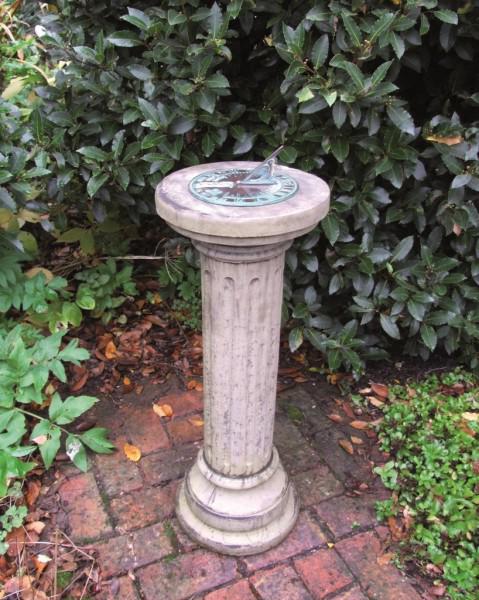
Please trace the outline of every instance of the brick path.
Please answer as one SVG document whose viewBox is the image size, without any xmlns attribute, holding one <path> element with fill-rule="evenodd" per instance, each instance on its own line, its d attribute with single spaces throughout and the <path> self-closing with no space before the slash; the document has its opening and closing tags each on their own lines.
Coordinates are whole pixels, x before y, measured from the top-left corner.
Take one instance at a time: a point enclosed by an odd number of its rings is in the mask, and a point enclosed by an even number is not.
<svg viewBox="0 0 479 600">
<path fill-rule="evenodd" d="M 76 541 L 92 544 L 97 551 L 106 585 L 104 599 L 141 600 L 421 600 L 420 592 L 395 567 L 378 558 L 384 553 L 387 530 L 375 521 L 374 502 L 385 494 L 371 472 L 370 456 L 349 455 L 337 445 L 338 439 L 362 433 L 332 422 L 326 415 L 339 410 L 333 399 L 334 387 L 319 384 L 314 387 L 298 387 L 280 394 L 276 424 L 276 445 L 301 497 L 302 510 L 297 526 L 283 543 L 266 553 L 238 559 L 219 555 L 198 547 L 183 534 L 174 516 L 174 498 L 178 483 L 195 456 L 201 439 L 201 393 L 174 391 L 160 398 L 157 387 L 146 387 L 141 396 L 127 395 L 113 407 L 107 400 L 99 404 L 98 424 L 108 426 L 119 449 L 126 440 L 141 448 L 143 456 L 138 463 L 129 462 L 121 451 L 110 456 L 96 456 L 90 473 L 79 474 L 70 467 L 64 468 L 59 491 L 62 509 L 66 514 L 67 530 Z M 174 412 L 173 420 L 164 422 L 151 409 L 152 401 L 171 404 Z"/>
</svg>

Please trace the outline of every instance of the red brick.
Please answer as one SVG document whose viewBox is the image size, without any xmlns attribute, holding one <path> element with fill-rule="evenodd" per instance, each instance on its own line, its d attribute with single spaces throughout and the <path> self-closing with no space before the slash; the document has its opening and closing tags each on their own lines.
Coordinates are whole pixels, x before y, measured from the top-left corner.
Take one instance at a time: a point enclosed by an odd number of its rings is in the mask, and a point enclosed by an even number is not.
<svg viewBox="0 0 479 600">
<path fill-rule="evenodd" d="M 109 582 L 108 581 L 107 600 L 138 600 L 139 596 L 132 581 L 129 577 L 125 576 L 118 579 L 115 579 Z"/>
<path fill-rule="evenodd" d="M 198 441 L 203 438 L 203 426 L 196 425 L 188 418 L 173 420 L 172 422 L 168 423 L 167 428 L 174 444 L 183 444 Z"/>
<path fill-rule="evenodd" d="M 335 477 L 328 467 L 324 464 L 320 464 L 315 468 L 292 477 L 297 489 L 303 506 L 308 506 L 317 503 L 330 497 L 339 495 L 343 490 L 343 486 Z"/>
<path fill-rule="evenodd" d="M 339 590 L 352 583 L 353 579 L 347 567 L 334 550 L 324 549 L 304 558 L 296 559 L 294 563 L 297 570 L 315 600 L 321 600 L 327 595 Z"/>
<path fill-rule="evenodd" d="M 325 522 L 336 537 L 341 537 L 354 532 L 355 525 L 364 528 L 377 524 L 375 513 L 375 507 L 376 497 L 364 495 L 359 497 L 354 497 L 342 496 L 322 502 L 314 507 L 320 518 Z"/>
<path fill-rule="evenodd" d="M 362 593 L 359 587 L 355 587 L 347 591 L 334 596 L 331 600 L 368 600 L 366 596 Z"/>
<path fill-rule="evenodd" d="M 126 535 L 114 538 L 95 546 L 103 577 L 108 578 L 125 573 L 129 571 L 159 560 L 176 551 L 164 522 L 153 525 Z"/>
<path fill-rule="evenodd" d="M 191 391 L 181 392 L 166 395 L 161 397 L 155 401 L 158 404 L 168 404 L 172 407 L 173 413 L 175 417 L 194 412 L 199 412 L 203 410 L 203 393 L 192 390 Z"/>
<path fill-rule="evenodd" d="M 389 564 L 382 565 L 378 564 L 377 559 L 381 553 L 381 542 L 374 532 L 366 532 L 336 543 L 335 548 L 356 576 L 360 581 L 368 597 L 374 600 L 420 600 L 420 597 L 402 574 L 396 568 Z"/>
<path fill-rule="evenodd" d="M 232 585 L 207 594 L 204 598 L 204 600 L 256 600 L 256 599 L 251 590 L 247 580 L 242 580 Z"/>
<path fill-rule="evenodd" d="M 270 565 L 276 562 L 296 555 L 310 549 L 325 545 L 325 538 L 319 526 L 305 513 L 301 513 L 298 522 L 293 530 L 282 543 L 269 551 L 243 558 L 250 572 Z"/>
<path fill-rule="evenodd" d="M 143 454 L 146 454 L 170 447 L 170 442 L 159 417 L 153 411 L 151 407 L 147 408 L 140 407 L 131 412 L 125 425 L 125 434 L 129 441 L 140 448 Z"/>
<path fill-rule="evenodd" d="M 231 581 L 237 576 L 236 561 L 231 558 L 223 557 L 211 552 L 201 550 L 190 554 L 182 555 L 172 560 L 165 560 L 140 569 L 137 573 L 145 600 L 184 600 L 201 593 Z"/>
<path fill-rule="evenodd" d="M 190 444 L 192 445 L 181 446 L 154 453 L 142 459 L 139 463 L 147 483 L 151 485 L 155 485 L 183 477 L 189 467 L 193 462 L 199 450 L 199 444 Z"/>
<path fill-rule="evenodd" d="M 112 531 L 108 516 L 103 505 L 99 491 L 92 472 L 75 476 L 63 483 L 59 489 L 61 501 L 64 506 L 67 513 L 71 536 L 76 540 L 86 540 L 96 539 Z"/>
<path fill-rule="evenodd" d="M 172 515 L 174 511 L 174 503 L 176 488 L 176 484 L 171 484 L 161 488 L 145 488 L 139 493 L 132 493 L 113 499 L 110 506 L 113 517 L 116 523 L 116 528 L 120 531 L 129 531 L 150 525 Z"/>
<path fill-rule="evenodd" d="M 97 455 L 95 458 L 99 479 L 101 480 L 102 488 L 109 497 L 113 497 L 125 492 L 131 492 L 141 489 L 143 483 L 140 470 L 136 464 L 128 460 L 121 449 L 110 455 Z"/>
<path fill-rule="evenodd" d="M 262 600 L 312 600 L 311 596 L 304 586 L 296 573 L 291 567 L 282 565 L 267 571 L 261 571 L 255 574 L 250 580 L 259 594 Z"/>
</svg>

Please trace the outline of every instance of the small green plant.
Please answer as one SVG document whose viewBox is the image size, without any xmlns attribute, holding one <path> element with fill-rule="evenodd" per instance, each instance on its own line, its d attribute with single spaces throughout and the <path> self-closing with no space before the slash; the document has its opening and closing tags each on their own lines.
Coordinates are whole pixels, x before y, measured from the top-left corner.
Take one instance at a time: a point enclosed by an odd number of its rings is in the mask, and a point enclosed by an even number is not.
<svg viewBox="0 0 479 600">
<path fill-rule="evenodd" d="M 74 277 L 81 282 L 76 292 L 76 303 L 80 308 L 92 311 L 92 316 L 97 318 L 101 317 L 102 321 L 106 323 L 111 320 L 116 308 L 122 305 L 127 296 L 134 296 L 138 293 L 135 284 L 132 280 L 132 265 L 127 265 L 118 271 L 116 262 L 112 259 L 108 259 L 104 264 L 79 272 Z"/>
<path fill-rule="evenodd" d="M 76 397 L 70 396 L 63 400 L 51 377 L 64 384 L 67 380 L 65 363 L 78 364 L 90 356 L 86 350 L 78 347 L 78 340 L 71 340 L 62 348 L 62 332 L 44 337 L 37 329 L 27 325 L 17 325 L 10 331 L 0 327 L 0 497 L 12 497 L 12 485 L 15 480 L 20 480 L 37 464 L 36 457 L 38 451 L 46 469 L 50 467 L 63 442 L 66 453 L 74 464 L 85 472 L 88 467 L 86 447 L 98 453 L 110 453 L 113 447 L 106 437 L 106 429 L 95 427 L 81 433 L 71 433 L 65 428 L 97 402 L 96 398 L 84 395 Z M 8 526 L 19 514 L 17 510 L 11 507 L 0 518 L 4 530 L 8 531 Z"/>
<path fill-rule="evenodd" d="M 185 252 L 171 259 L 166 260 L 164 266 L 159 270 L 158 275 L 163 296 L 167 299 L 172 299 L 172 307 L 176 317 L 180 323 L 193 330 L 197 331 L 201 330 L 201 275 L 197 263 L 195 254 L 191 248 L 186 248 Z"/>
<path fill-rule="evenodd" d="M 453 600 L 476 600 L 479 587 L 479 445 L 476 438 L 479 433 L 479 384 L 471 375 L 458 370 L 439 378 L 434 376 L 409 387 L 398 386 L 391 389 L 392 400 L 384 409 L 384 419 L 379 427 L 382 450 L 391 453 L 391 460 L 377 470 L 385 486 L 395 492 L 394 498 L 378 504 L 378 512 L 382 518 L 407 513 L 410 517 L 409 536 L 403 548 L 405 558 L 414 559 L 421 567 L 431 562 L 439 568 L 448 587 L 448 592 Z"/>
</svg>

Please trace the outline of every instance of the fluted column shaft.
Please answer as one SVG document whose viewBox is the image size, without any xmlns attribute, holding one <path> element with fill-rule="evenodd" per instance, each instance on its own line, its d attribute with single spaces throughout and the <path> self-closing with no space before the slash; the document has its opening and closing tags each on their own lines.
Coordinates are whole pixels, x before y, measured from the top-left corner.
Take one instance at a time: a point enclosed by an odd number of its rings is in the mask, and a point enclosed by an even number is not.
<svg viewBox="0 0 479 600">
<path fill-rule="evenodd" d="M 243 477 L 253 475 L 266 467 L 272 458 L 273 436 L 283 281 L 284 255 L 291 241 L 259 247 L 233 247 L 195 242 L 201 254 L 203 317 L 205 428 L 204 454 L 205 461 L 215 471 L 228 477 Z"/>
</svg>

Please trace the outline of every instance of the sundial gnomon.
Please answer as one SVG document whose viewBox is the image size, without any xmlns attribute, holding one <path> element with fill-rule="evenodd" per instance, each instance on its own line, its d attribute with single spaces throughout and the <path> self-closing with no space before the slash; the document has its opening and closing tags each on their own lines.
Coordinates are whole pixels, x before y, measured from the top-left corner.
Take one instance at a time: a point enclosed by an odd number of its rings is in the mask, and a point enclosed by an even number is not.
<svg viewBox="0 0 479 600">
<path fill-rule="evenodd" d="M 194 197 L 207 203 L 228 206 L 259 206 L 277 203 L 291 198 L 299 188 L 295 179 L 288 175 L 275 173 L 276 157 L 283 148 L 282 145 L 259 165 L 253 169 L 239 168 L 232 167 L 207 171 L 195 177 L 190 181 L 189 190 Z"/>
</svg>

